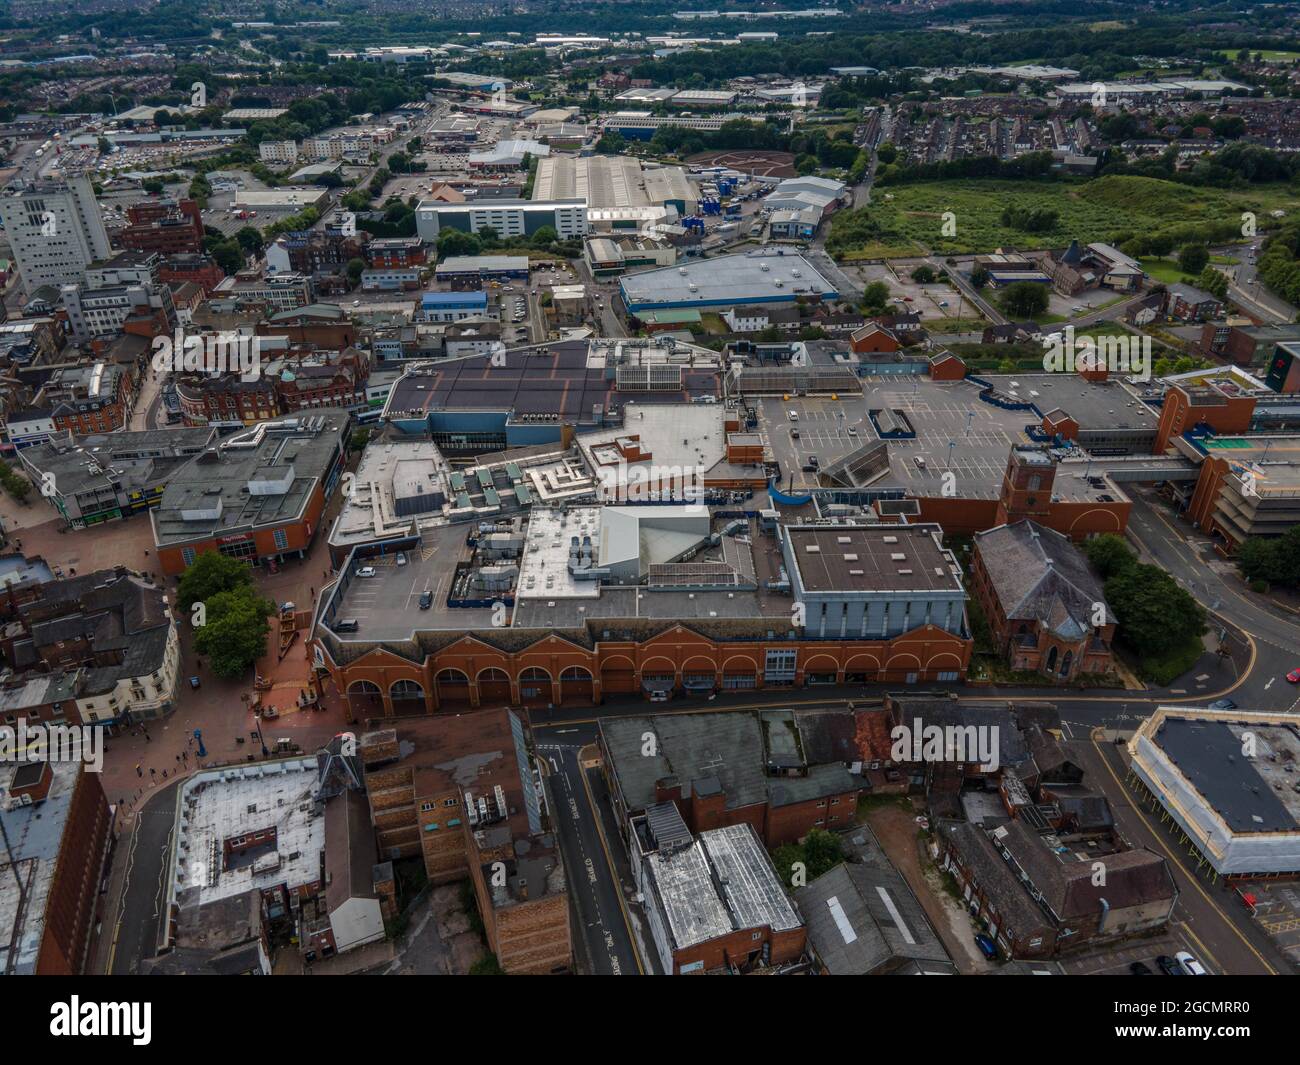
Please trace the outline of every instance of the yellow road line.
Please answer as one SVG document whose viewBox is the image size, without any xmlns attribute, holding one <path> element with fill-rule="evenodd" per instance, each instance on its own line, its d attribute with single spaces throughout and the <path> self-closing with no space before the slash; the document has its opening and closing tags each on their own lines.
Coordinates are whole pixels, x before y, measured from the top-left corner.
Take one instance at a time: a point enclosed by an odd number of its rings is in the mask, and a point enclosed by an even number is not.
<svg viewBox="0 0 1300 1065">
<path fill-rule="evenodd" d="M 1163 833 L 1151 823 L 1138 803 L 1130 801 L 1130 808 L 1154 836 L 1159 845 L 1187 876 L 1194 888 L 1221 918 L 1225 924 L 1272 975 L 1278 975 L 1277 971 L 1259 952 L 1219 905 L 1209 896 L 1200 883 L 1197 875 L 1183 867 L 1177 856 L 1167 844 Z M 1122 792 L 1129 794 L 1107 758 L 1097 739 L 1098 729 L 1094 729 L 1090 738 L 1102 763 Z M 1183 927 L 1197 944 L 1200 949 L 1204 950 L 1218 968 L 1223 969 L 1184 922 Z"/>
</svg>

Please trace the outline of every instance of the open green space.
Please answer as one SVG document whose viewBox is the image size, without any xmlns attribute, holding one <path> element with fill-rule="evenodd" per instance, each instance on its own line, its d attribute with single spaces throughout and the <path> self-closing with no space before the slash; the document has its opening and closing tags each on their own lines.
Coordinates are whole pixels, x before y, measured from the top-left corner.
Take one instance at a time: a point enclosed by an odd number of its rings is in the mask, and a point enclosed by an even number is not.
<svg viewBox="0 0 1300 1065">
<path fill-rule="evenodd" d="M 1248 211 L 1255 213 L 1261 226 L 1274 208 L 1290 212 L 1300 207 L 1300 192 L 1284 184 L 1256 186 L 1241 191 L 1194 187 L 1160 179 L 1117 174 L 1086 182 L 968 179 L 880 186 L 869 206 L 842 212 L 833 219 L 827 246 L 832 253 L 847 259 L 882 256 L 864 252 L 921 245 L 941 254 L 987 252 L 1006 246 L 1028 249 L 1063 247 L 1071 240 L 1109 242 L 1163 230 L 1180 230 L 1201 223 L 1223 227 Z M 1003 209 L 1012 204 L 1026 210 L 1040 209 L 1056 213 L 1056 225 L 1038 232 L 1026 232 L 1002 223 Z"/>
</svg>

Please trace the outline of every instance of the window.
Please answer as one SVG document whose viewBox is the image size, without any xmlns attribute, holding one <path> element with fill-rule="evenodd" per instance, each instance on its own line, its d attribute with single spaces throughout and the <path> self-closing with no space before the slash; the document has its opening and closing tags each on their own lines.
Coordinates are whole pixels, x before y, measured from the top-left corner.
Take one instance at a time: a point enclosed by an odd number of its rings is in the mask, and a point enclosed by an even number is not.
<svg viewBox="0 0 1300 1065">
<path fill-rule="evenodd" d="M 277 550 L 284 550 L 288 549 L 288 539 L 286 530 L 278 528 L 274 530 L 273 538 L 275 546 Z"/>
<path fill-rule="evenodd" d="M 454 807 L 458 805 L 458 799 L 454 797 L 445 799 L 443 803 L 444 807 Z"/>
<path fill-rule="evenodd" d="M 433 802 L 425 802 L 421 804 L 421 812 L 428 812 L 435 808 Z"/>
<path fill-rule="evenodd" d="M 188 567 L 194 564 L 196 556 L 195 550 L 190 547 L 182 548 L 182 555 L 183 563 Z"/>
</svg>

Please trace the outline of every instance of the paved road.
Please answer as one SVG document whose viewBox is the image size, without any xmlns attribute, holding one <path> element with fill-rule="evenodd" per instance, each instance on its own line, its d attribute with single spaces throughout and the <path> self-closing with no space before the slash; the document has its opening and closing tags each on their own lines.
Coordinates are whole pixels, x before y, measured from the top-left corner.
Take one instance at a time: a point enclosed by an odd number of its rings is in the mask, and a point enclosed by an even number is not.
<svg viewBox="0 0 1300 1065">
<path fill-rule="evenodd" d="M 556 809 L 551 811 L 580 922 L 574 933 L 582 937 L 593 972 L 602 975 L 631 975 L 643 972 L 631 930 L 618 859 L 625 844 L 600 821 L 594 788 L 601 788 L 600 780 L 592 781 L 578 758 L 580 749 L 595 740 L 596 730 L 593 726 L 534 727 L 536 750 L 549 767 L 551 792 Z"/>
<path fill-rule="evenodd" d="M 1138 803 L 1137 796 L 1123 784 L 1128 771 L 1123 751 L 1114 744 L 1096 736 L 1072 744 L 1072 750 L 1079 757 L 1090 786 L 1101 789 L 1109 800 L 1118 828 L 1131 845 L 1145 847 L 1167 858 L 1180 895 L 1172 918 L 1177 930 L 1194 945 L 1193 950 L 1212 972 L 1240 975 L 1267 975 L 1292 972 L 1292 967 L 1247 916 L 1232 890 L 1198 875 L 1185 848 L 1159 822 L 1159 817 Z"/>
<path fill-rule="evenodd" d="M 1133 503 L 1128 529 L 1154 562 L 1172 574 L 1204 606 L 1240 627 L 1254 642 L 1257 657 L 1253 670 L 1232 696 L 1240 705 L 1262 710 L 1293 711 L 1299 702 L 1295 688 L 1285 681 L 1285 674 L 1300 664 L 1300 620 L 1244 590 L 1232 564 L 1218 557 L 1207 539 L 1170 513 L 1168 506 L 1155 499 L 1149 490 L 1129 489 Z"/>
<path fill-rule="evenodd" d="M 175 815 L 175 782 L 157 790 L 137 815 L 133 832 L 126 844 L 128 869 L 119 909 L 108 933 L 114 937 L 107 969 L 111 975 L 140 974 L 142 961 L 155 955 L 165 914 L 166 880 Z"/>
</svg>

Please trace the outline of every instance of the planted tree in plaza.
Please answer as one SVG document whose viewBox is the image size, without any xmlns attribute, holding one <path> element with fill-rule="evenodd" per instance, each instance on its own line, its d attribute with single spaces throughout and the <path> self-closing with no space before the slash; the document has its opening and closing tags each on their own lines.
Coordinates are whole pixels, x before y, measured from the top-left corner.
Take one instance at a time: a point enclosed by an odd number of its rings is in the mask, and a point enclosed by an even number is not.
<svg viewBox="0 0 1300 1065">
<path fill-rule="evenodd" d="M 265 651 L 270 625 L 268 619 L 274 610 L 274 602 L 257 594 L 251 586 L 245 585 L 216 594 L 206 601 L 206 621 L 196 630 L 195 647 L 198 652 L 208 657 L 214 674 L 223 678 L 236 679 L 246 674 Z"/>
<path fill-rule="evenodd" d="M 251 570 L 247 563 L 213 551 L 201 552 L 180 578 L 177 590 L 177 603 L 181 610 L 189 612 L 195 603 L 208 603 L 218 594 L 243 587 L 252 588 Z"/>
</svg>

